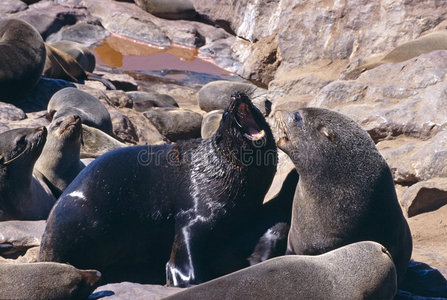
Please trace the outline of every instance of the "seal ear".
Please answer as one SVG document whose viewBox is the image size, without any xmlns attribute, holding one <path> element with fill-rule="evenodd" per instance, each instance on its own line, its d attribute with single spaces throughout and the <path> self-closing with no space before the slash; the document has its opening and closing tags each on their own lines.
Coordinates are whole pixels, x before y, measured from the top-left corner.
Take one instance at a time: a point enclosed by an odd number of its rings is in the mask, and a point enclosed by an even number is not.
<svg viewBox="0 0 447 300">
<path fill-rule="evenodd" d="M 319 132 L 324 136 L 327 138 L 332 142 L 334 142 L 336 137 L 335 133 L 333 131 L 326 127 L 322 125 L 321 124 L 318 128 Z"/>
</svg>

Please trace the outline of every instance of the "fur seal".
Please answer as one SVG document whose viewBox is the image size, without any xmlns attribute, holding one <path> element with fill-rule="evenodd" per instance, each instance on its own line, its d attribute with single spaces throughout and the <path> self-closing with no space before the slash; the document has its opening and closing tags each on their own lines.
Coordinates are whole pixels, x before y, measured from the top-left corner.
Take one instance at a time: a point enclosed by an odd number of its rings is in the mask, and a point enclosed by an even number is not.
<svg viewBox="0 0 447 300">
<path fill-rule="evenodd" d="M 51 119 L 56 119 L 62 116 L 73 115 L 78 115 L 81 119 L 83 124 L 97 128 L 110 135 L 113 136 L 112 123 L 110 115 L 104 104 L 95 97 L 88 93 L 72 87 L 67 87 L 56 92 L 51 98 L 48 104 L 47 109 L 49 115 Z"/>
<path fill-rule="evenodd" d="M 0 263 L 0 299 L 86 299 L 98 284 L 101 277 L 100 271 L 92 270 L 79 270 L 67 264 L 53 263 Z"/>
<path fill-rule="evenodd" d="M 80 117 L 76 115 L 68 115 L 53 120 L 48 127 L 48 134 L 47 139 L 41 154 L 35 164 L 34 171 L 40 172 L 44 177 L 54 196 L 58 198 L 70 183 L 85 166 L 80 160 L 82 125 Z"/>
<path fill-rule="evenodd" d="M 46 52 L 43 39 L 37 30 L 29 24 L 19 19 L 4 19 L 0 21 L 0 97 L 1 101 L 17 103 L 35 87 L 39 80 L 45 63 Z"/>
<path fill-rule="evenodd" d="M 185 290 L 165 298 L 171 300 L 180 299 L 184 300 L 191 299 L 197 300 L 208 299 L 254 299 L 258 300 L 269 299 L 336 299 L 340 300 L 349 299 L 393 299 L 397 289 L 395 267 L 388 251 L 381 245 L 375 242 L 367 241 L 348 245 L 321 255 L 314 256 L 294 255 L 277 257 L 269 260 Z"/>
<path fill-rule="evenodd" d="M 55 201 L 51 192 L 43 182 L 41 177 L 33 173 L 33 168 L 35 163 L 42 151 L 47 135 L 47 131 L 45 127 L 40 127 L 35 129 L 27 128 L 14 129 L 0 134 L 0 221 L 10 220 L 14 219 L 19 220 L 32 220 L 45 219 Z"/>
<path fill-rule="evenodd" d="M 239 234 L 252 215 L 257 216 L 256 211 L 262 207 L 263 198 L 269 187 L 275 173 L 277 157 L 275 142 L 270 128 L 261 113 L 245 94 L 234 92 L 225 111 L 218 131 L 211 138 L 181 141 L 176 144 L 149 146 L 133 146 L 111 151 L 98 158 L 84 169 L 62 194 L 49 216 L 40 249 L 40 261 L 68 262 L 79 268 L 95 268 L 102 272 L 106 281 L 110 281 L 113 272 L 123 275 L 126 269 L 137 275 L 138 266 L 142 271 L 146 282 L 161 283 L 166 279 L 169 285 L 186 286 L 202 282 L 236 270 L 248 264 L 247 258 L 255 245 L 250 246 L 248 252 L 238 250 L 245 245 L 233 237 Z M 116 242 L 116 236 L 120 236 L 120 241 Z M 216 256 L 221 257 L 216 264 Z M 126 277 L 117 280 L 130 280 Z"/>
<path fill-rule="evenodd" d="M 94 55 L 90 49 L 79 43 L 73 41 L 63 40 L 51 43 L 48 43 L 48 45 L 61 51 L 66 53 L 76 60 L 78 64 L 82 67 L 83 70 L 89 72 L 93 72 L 95 68 L 96 64 L 96 59 Z"/>
<path fill-rule="evenodd" d="M 347 73 L 343 78 L 345 80 L 352 80 L 356 79 L 364 72 L 375 68 L 386 63 L 395 63 L 402 62 L 429 52 L 437 50 L 447 50 L 447 30 L 438 30 L 440 31 L 435 31 L 422 36 L 414 40 L 399 45 L 389 52 L 384 55 L 376 55 L 371 57 L 365 58 L 366 63 Z"/>
<path fill-rule="evenodd" d="M 300 177 L 296 188 L 293 204 L 291 227 L 288 238 L 287 254 L 311 255 L 320 254 L 351 243 L 364 240 L 375 241 L 385 246 L 390 252 L 396 265 L 398 280 L 402 281 L 410 259 L 412 250 L 412 240 L 409 228 L 398 202 L 390 169 L 368 134 L 353 120 L 339 113 L 321 108 L 305 108 L 293 111 L 277 111 L 274 116 L 279 134 L 277 145 L 282 150 L 287 153 L 293 162 Z"/>
</svg>

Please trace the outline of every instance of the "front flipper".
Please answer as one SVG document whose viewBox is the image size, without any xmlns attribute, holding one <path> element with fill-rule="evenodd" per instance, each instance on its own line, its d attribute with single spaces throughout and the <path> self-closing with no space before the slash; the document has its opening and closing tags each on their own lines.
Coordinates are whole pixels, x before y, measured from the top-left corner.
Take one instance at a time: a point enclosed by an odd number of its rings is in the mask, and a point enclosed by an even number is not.
<svg viewBox="0 0 447 300">
<path fill-rule="evenodd" d="M 190 227 L 183 227 L 175 236 L 170 258 L 166 265 L 166 280 L 167 286 L 184 287 L 188 287 L 194 284 L 196 278 L 195 273 L 193 262 L 193 257 L 191 251 L 191 242 Z"/>
</svg>

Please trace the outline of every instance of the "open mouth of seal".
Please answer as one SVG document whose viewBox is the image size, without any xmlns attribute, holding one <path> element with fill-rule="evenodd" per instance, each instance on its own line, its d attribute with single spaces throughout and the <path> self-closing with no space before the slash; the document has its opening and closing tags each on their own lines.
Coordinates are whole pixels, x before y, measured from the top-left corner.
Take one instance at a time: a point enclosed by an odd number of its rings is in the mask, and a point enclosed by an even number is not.
<svg viewBox="0 0 447 300">
<path fill-rule="evenodd" d="M 265 132 L 256 122 L 250 107 L 247 103 L 243 102 L 239 104 L 235 118 L 236 123 L 240 127 L 244 134 L 244 136 L 250 140 L 255 141 L 261 139 L 265 136 Z"/>
</svg>

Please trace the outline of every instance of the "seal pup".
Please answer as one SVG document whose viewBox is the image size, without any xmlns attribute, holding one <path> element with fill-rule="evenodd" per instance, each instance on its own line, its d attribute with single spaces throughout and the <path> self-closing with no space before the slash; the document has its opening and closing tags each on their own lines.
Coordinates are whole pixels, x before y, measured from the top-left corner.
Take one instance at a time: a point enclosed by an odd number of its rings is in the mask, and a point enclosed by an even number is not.
<svg viewBox="0 0 447 300">
<path fill-rule="evenodd" d="M 46 52 L 43 39 L 37 30 L 29 24 L 19 19 L 11 19 L 8 18 L 0 20 L 0 101 L 17 103 L 35 87 L 39 80 L 45 63 Z"/>
<path fill-rule="evenodd" d="M 80 117 L 76 115 L 70 115 L 65 117 L 61 117 L 53 120 L 48 127 L 48 134 L 46 142 L 43 148 L 42 153 L 37 160 L 34 168 L 34 172 L 40 172 L 44 177 L 54 196 L 58 198 L 70 183 L 85 166 L 80 160 L 82 125 Z"/>
<path fill-rule="evenodd" d="M 22 128 L 10 130 L 0 134 L 0 221 L 13 220 L 32 220 L 45 219 L 55 201 L 55 199 L 48 188 L 41 180 L 40 176 L 34 176 L 32 172 L 35 163 L 42 151 L 47 135 L 47 131 L 45 127 L 33 128 Z"/>
<path fill-rule="evenodd" d="M 180 299 L 184 300 L 191 299 L 195 300 L 208 299 L 254 299 L 258 300 L 285 299 L 335 299 L 339 300 L 352 299 L 393 299 L 397 289 L 395 267 L 388 251 L 381 245 L 375 242 L 367 241 L 348 245 L 321 255 L 314 256 L 294 255 L 283 256 L 275 258 L 182 291 L 163 299 L 169 300 Z"/>
<path fill-rule="evenodd" d="M 248 264 L 247 258 L 254 245 L 245 253 L 241 253 L 239 240 L 232 238 L 242 232 L 247 220 L 262 207 L 263 198 L 271 183 L 276 169 L 277 156 L 275 143 L 271 130 L 264 117 L 245 94 L 235 92 L 223 115 L 218 131 L 211 138 L 182 141 L 175 144 L 148 146 L 131 146 L 106 153 L 87 166 L 66 189 L 50 213 L 40 249 L 40 261 L 68 262 L 79 268 L 95 268 L 103 273 L 105 281 L 112 281 L 112 273 L 124 275 L 126 269 L 136 275 L 139 266 L 146 282 L 163 283 L 165 278 L 169 285 L 188 286 L 228 273 Z M 117 280 L 130 280 L 126 277 Z"/>
<path fill-rule="evenodd" d="M 51 98 L 47 107 L 48 115 L 50 120 L 69 115 L 78 115 L 81 119 L 82 123 L 92 127 L 97 128 L 110 135 L 113 136 L 112 121 L 109 113 L 104 104 L 95 97 L 88 93 L 72 87 L 67 87 L 56 92 Z"/>
<path fill-rule="evenodd" d="M 294 194 L 291 225 L 288 238 L 287 253 L 310 255 L 320 254 L 357 241 L 368 240 L 379 242 L 389 250 L 395 263 L 399 281 L 402 281 L 410 259 L 412 250 L 412 240 L 409 228 L 398 202 L 390 169 L 367 132 L 351 119 L 339 113 L 321 108 L 305 108 L 293 111 L 278 111 L 274 114 L 278 135 L 277 146 L 290 156 L 299 175 L 299 180 Z"/>
</svg>

